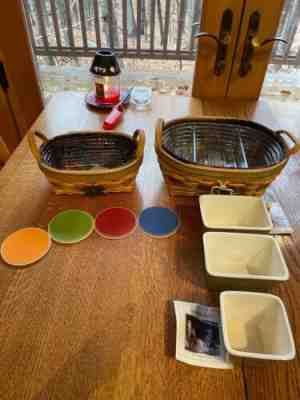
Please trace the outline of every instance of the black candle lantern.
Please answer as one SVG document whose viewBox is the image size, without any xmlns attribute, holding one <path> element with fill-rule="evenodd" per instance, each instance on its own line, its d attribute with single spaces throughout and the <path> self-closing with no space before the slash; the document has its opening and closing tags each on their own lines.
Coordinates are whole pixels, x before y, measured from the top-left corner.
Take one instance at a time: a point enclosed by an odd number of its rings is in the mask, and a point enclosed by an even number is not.
<svg viewBox="0 0 300 400">
<path fill-rule="evenodd" d="M 97 100 L 104 104 L 115 104 L 119 102 L 120 96 L 120 68 L 116 57 L 112 50 L 108 49 L 101 49 L 97 51 L 92 63 L 90 70 L 94 77 L 94 81 Z"/>
</svg>

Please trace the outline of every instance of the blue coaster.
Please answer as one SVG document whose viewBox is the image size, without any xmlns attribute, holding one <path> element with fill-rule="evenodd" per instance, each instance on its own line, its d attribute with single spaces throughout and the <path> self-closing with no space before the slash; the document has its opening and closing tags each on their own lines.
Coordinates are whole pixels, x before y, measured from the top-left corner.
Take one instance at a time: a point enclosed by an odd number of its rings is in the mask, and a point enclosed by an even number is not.
<svg viewBox="0 0 300 400">
<path fill-rule="evenodd" d="M 144 210 L 140 215 L 139 220 L 139 224 L 146 234 L 155 237 L 159 238 L 168 237 L 176 233 L 179 226 L 179 220 L 176 214 L 171 210 L 167 208 L 161 207 L 151 207 Z"/>
</svg>

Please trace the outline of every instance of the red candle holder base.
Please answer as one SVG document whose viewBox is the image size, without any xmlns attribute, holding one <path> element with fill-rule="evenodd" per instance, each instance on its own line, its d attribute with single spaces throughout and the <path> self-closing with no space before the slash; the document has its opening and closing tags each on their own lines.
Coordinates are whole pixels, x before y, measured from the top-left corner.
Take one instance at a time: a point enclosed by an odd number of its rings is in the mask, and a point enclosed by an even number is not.
<svg viewBox="0 0 300 400">
<path fill-rule="evenodd" d="M 121 90 L 120 96 L 118 96 L 118 99 L 114 98 L 114 102 L 108 102 L 108 100 L 102 101 L 102 99 L 96 96 L 95 90 L 87 94 L 85 100 L 87 105 L 93 108 L 101 110 L 110 110 L 120 101 L 126 96 L 127 96 L 128 91 L 126 90 Z M 125 105 L 129 103 L 129 98 L 128 101 L 124 103 Z"/>
</svg>

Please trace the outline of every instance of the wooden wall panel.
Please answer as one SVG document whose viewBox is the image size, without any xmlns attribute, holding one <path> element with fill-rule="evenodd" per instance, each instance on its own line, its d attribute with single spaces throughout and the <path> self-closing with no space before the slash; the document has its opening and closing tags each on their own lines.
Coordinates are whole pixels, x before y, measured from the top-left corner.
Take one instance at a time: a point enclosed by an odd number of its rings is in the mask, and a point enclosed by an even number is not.
<svg viewBox="0 0 300 400">
<path fill-rule="evenodd" d="M 0 86 L 0 137 L 2 137 L 4 141 L 11 151 L 15 149 L 18 144 L 20 140 L 19 132 L 16 123 L 9 107 L 9 104 L 3 91 Z"/>
<path fill-rule="evenodd" d="M 8 90 L 8 95 L 10 99 L 20 133 L 22 137 L 32 124 L 43 108 L 43 104 L 41 92 L 33 59 L 32 52 L 26 28 L 26 24 L 23 11 L 22 0 L 15 0 L 13 1 L 5 1 L 1 2 L 0 24 L 0 49 L 1 57 L 4 62 L 6 71 L 10 86 Z"/>
</svg>

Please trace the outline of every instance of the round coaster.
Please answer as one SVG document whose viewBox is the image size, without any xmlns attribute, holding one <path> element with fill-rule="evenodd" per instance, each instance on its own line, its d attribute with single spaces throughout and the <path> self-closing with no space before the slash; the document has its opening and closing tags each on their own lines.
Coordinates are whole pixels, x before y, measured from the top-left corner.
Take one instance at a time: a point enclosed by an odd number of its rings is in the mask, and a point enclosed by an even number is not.
<svg viewBox="0 0 300 400">
<path fill-rule="evenodd" d="M 49 222 L 48 226 L 48 230 L 53 240 L 59 243 L 68 244 L 72 244 L 77 243 L 85 239 L 93 232 L 94 226 L 94 218 L 88 213 L 84 211 L 80 210 L 66 210 L 58 214 Z"/>
<path fill-rule="evenodd" d="M 167 208 L 163 207 L 151 207 L 144 210 L 140 215 L 139 220 L 139 224 L 146 234 L 157 238 L 161 238 L 168 237 L 176 233 L 178 229 L 179 225 L 179 220 L 176 214 L 171 210 Z"/>
<path fill-rule="evenodd" d="M 39 228 L 30 227 L 30 228 L 21 229 L 11 234 L 2 242 L 1 249 L 1 255 L 3 260 L 8 264 L 14 266 L 26 266 L 35 263 L 47 254 L 51 246 L 51 239 L 47 231 Z"/>
<path fill-rule="evenodd" d="M 98 213 L 95 220 L 95 229 L 98 234 L 106 238 L 111 239 L 120 239 L 129 236 L 135 229 L 137 224 L 136 217 L 133 211 L 127 208 L 119 207 L 114 207 L 108 208 Z"/>
</svg>

